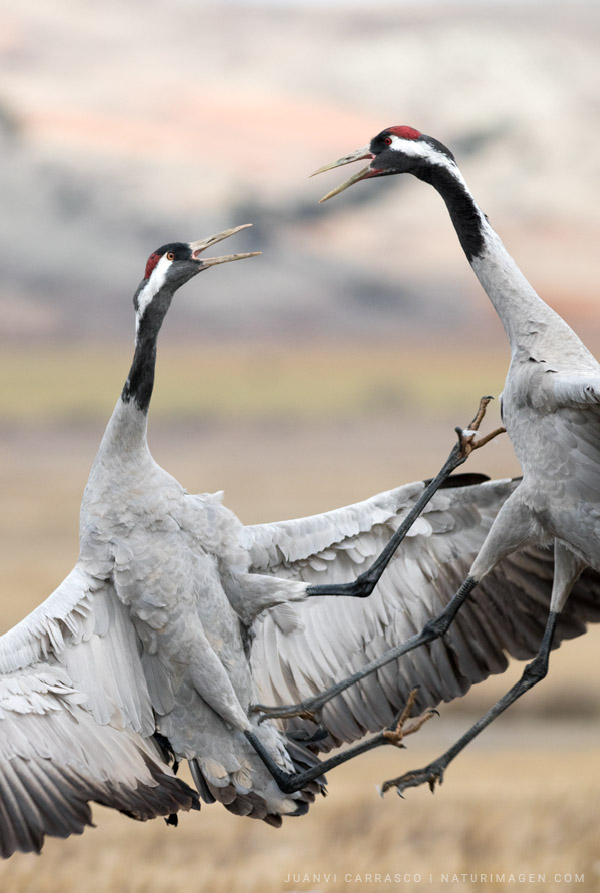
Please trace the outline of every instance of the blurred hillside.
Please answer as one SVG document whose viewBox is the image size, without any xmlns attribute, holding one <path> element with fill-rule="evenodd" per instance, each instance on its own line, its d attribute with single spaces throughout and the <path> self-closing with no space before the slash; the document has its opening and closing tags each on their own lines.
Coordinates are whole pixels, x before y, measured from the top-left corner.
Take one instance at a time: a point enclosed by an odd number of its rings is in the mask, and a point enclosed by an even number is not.
<svg viewBox="0 0 600 893">
<path fill-rule="evenodd" d="M 151 249 L 168 240 L 197 238 L 237 223 L 254 222 L 254 230 L 237 237 L 231 250 L 263 249 L 263 258 L 219 271 L 178 296 L 178 312 L 169 318 L 165 333 L 181 335 L 196 318 L 195 335 L 385 335 L 397 339 L 427 331 L 476 327 L 484 338 L 501 338 L 500 328 L 461 253 L 442 202 L 422 184 L 399 180 L 361 184 L 323 207 L 316 200 L 344 175 L 336 172 L 308 181 L 312 169 L 361 145 L 385 125 L 409 122 L 451 146 L 478 200 L 533 283 L 575 326 L 593 326 L 598 266 L 600 158 L 596 148 L 600 131 L 598 112 L 600 5 L 578 3 L 418 4 L 266 7 L 186 0 L 108 0 L 96 5 L 70 0 L 5 0 L 0 11 L 0 124 L 2 135 L 0 250 L 5 259 L 0 284 L 0 336 L 6 341 L 106 336 L 132 340 L 131 298 Z"/>
</svg>

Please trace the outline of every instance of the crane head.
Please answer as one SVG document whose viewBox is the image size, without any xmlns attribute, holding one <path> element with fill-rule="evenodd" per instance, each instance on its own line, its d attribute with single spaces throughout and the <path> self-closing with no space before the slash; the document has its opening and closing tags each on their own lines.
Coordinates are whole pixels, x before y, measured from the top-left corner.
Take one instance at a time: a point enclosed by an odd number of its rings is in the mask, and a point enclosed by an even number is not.
<svg viewBox="0 0 600 893">
<path fill-rule="evenodd" d="M 371 140 L 369 144 L 333 162 L 326 164 L 314 172 L 311 176 L 360 160 L 369 159 L 369 163 L 319 200 L 325 201 L 357 182 L 364 179 L 402 173 L 412 173 L 418 176 L 423 169 L 434 164 L 447 164 L 449 160 L 454 165 L 454 158 L 448 149 L 436 140 L 409 126 L 401 125 L 386 128 Z"/>
<path fill-rule="evenodd" d="M 166 293 L 170 298 L 177 289 L 194 276 L 211 266 L 255 256 L 262 252 L 247 252 L 215 257 L 204 257 L 203 252 L 213 245 L 252 225 L 247 224 L 229 229 L 204 239 L 191 242 L 174 242 L 163 245 L 149 256 L 146 265 L 144 277 L 139 286 L 134 297 L 135 312 L 140 316 L 157 295 Z"/>
</svg>

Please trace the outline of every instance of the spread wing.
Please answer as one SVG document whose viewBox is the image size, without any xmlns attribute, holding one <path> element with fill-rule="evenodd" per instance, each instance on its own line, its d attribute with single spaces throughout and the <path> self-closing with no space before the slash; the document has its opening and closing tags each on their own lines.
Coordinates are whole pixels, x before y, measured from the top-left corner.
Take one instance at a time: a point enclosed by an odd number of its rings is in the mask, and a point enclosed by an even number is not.
<svg viewBox="0 0 600 893">
<path fill-rule="evenodd" d="M 0 638 L 0 853 L 5 858 L 16 850 L 40 852 L 45 834 L 62 837 L 81 832 L 91 823 L 90 800 L 115 808 L 139 820 L 167 814 L 195 805 L 195 794 L 174 776 L 151 737 L 155 730 L 149 695 L 144 681 L 139 644 L 125 608 L 118 600 L 110 583 L 91 576 L 79 563 L 47 600 Z"/>
<path fill-rule="evenodd" d="M 424 622 L 439 613 L 462 582 L 499 509 L 520 482 L 505 479 L 439 491 L 431 501 L 392 560 L 373 594 L 367 599 L 337 597 L 315 598 L 294 605 L 301 628 L 278 622 L 278 607 L 264 613 L 253 623 L 252 668 L 263 704 L 291 704 L 324 690 L 422 629 Z M 331 735 L 318 745 L 325 750 L 390 724 L 413 688 L 418 687 L 417 711 L 462 696 L 470 685 L 506 668 L 508 654 L 520 659 L 532 657 L 539 648 L 548 612 L 553 571 L 553 553 L 540 549 L 529 549 L 506 560 L 480 584 L 459 613 L 446 636 L 383 667 L 331 701 L 323 710 L 323 721 Z M 310 518 L 256 528 L 253 555 L 255 571 L 322 583 L 351 580 L 370 565 L 421 491 L 423 484 L 411 484 L 347 508 Z M 556 642 L 584 633 L 587 621 L 600 620 L 600 575 L 587 571 L 575 588 L 561 617 Z M 303 727 L 302 720 L 292 720 L 292 725 Z"/>
</svg>

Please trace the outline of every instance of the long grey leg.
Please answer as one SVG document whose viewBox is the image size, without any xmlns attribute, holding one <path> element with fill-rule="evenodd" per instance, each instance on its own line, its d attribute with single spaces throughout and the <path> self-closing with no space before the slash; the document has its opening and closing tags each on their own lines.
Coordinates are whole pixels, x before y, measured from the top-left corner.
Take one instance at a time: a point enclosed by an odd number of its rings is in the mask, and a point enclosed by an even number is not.
<svg viewBox="0 0 600 893">
<path fill-rule="evenodd" d="M 385 782 L 380 790 L 382 794 L 391 787 L 395 786 L 400 797 L 405 789 L 427 783 L 433 792 L 436 782 L 442 784 L 444 772 L 451 761 L 477 736 L 520 697 L 532 688 L 548 674 L 549 658 L 556 627 L 560 613 L 576 580 L 585 566 L 583 562 L 569 551 L 560 542 L 555 542 L 555 572 L 551 602 L 551 607 L 541 645 L 537 655 L 531 663 L 527 665 L 521 677 L 513 687 L 451 747 L 440 757 L 422 769 L 409 772 L 397 778 Z"/>
<path fill-rule="evenodd" d="M 337 766 L 361 754 L 380 746 L 389 743 L 382 732 L 348 750 L 338 754 L 309 769 L 295 773 L 288 773 L 276 764 L 258 737 L 252 731 L 244 731 L 245 736 L 261 758 L 277 783 L 280 789 L 285 793 L 293 793 L 303 789 L 306 785 L 322 776 Z"/>
<path fill-rule="evenodd" d="M 252 705 L 250 710 L 261 714 L 260 721 L 269 718 L 289 718 L 297 716 L 312 720 L 318 719 L 322 708 L 326 703 L 365 677 L 391 661 L 407 653 L 444 635 L 461 606 L 479 581 L 468 576 L 446 607 L 439 615 L 426 623 L 421 632 L 366 664 L 360 669 L 318 695 L 293 705 L 271 707 L 260 704 Z"/>
<path fill-rule="evenodd" d="M 386 744 L 391 744 L 403 748 L 402 739 L 416 731 L 437 712 L 431 709 L 407 724 L 409 716 L 419 691 L 415 688 L 410 694 L 405 707 L 400 716 L 389 729 L 384 730 L 365 741 L 320 763 L 312 768 L 296 773 L 288 773 L 276 764 L 258 737 L 250 730 L 243 732 L 271 773 L 283 793 L 293 793 L 300 790 L 314 780 L 320 778 L 332 769 L 364 753 Z"/>
<path fill-rule="evenodd" d="M 421 631 L 363 666 L 357 671 L 319 694 L 293 705 L 278 706 L 252 705 L 251 710 L 262 714 L 261 718 L 290 718 L 296 716 L 309 719 L 319 718 L 320 711 L 327 702 L 379 668 L 411 651 L 445 635 L 457 613 L 477 584 L 503 558 L 522 547 L 529 540 L 529 515 L 519 500 L 517 490 L 503 505 L 467 577 L 440 614 L 426 622 Z"/>
<path fill-rule="evenodd" d="M 558 617 L 556 613 L 550 612 L 544 636 L 540 650 L 534 660 L 527 665 L 520 680 L 481 718 L 451 747 L 440 757 L 422 769 L 412 771 L 383 783 L 380 790 L 383 795 L 390 787 L 395 787 L 400 797 L 405 789 L 427 783 L 433 792 L 436 782 L 442 784 L 444 772 L 449 763 L 477 736 L 514 702 L 547 675 L 549 655 Z"/>
<path fill-rule="evenodd" d="M 482 397 L 477 414 L 466 429 L 456 428 L 458 440 L 440 471 L 429 483 L 418 500 L 377 558 L 369 568 L 350 583 L 340 584 L 317 584 L 307 586 L 306 596 L 340 596 L 367 597 L 372 593 L 378 581 L 398 547 L 412 526 L 436 492 L 454 470 L 464 463 L 472 451 L 481 447 L 506 430 L 502 427 L 481 438 L 475 440 L 475 433 L 479 428 L 492 397 Z"/>
</svg>

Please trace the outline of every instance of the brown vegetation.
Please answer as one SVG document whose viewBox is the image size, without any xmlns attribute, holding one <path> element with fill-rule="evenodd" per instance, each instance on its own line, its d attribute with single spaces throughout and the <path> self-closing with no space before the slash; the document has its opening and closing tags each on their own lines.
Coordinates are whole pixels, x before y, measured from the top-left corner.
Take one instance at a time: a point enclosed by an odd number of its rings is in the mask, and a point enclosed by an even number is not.
<svg viewBox="0 0 600 893">
<path fill-rule="evenodd" d="M 403 889 L 443 891 L 466 885 L 452 877 L 464 873 L 478 877 L 470 889 L 501 890 L 511 881 L 511 889 L 571 889 L 555 875 L 583 874 L 586 882 L 576 889 L 598 890 L 600 795 L 598 744 L 598 628 L 582 639 L 566 644 L 553 655 L 550 677 L 457 760 L 433 798 L 426 789 L 409 791 L 403 802 L 391 792 L 381 801 L 374 785 L 435 756 L 510 683 L 519 667 L 474 689 L 461 701 L 447 707 L 408 744 L 408 750 L 372 754 L 330 773 L 329 794 L 300 819 L 286 820 L 281 831 L 230 815 L 217 805 L 184 817 L 176 830 L 159 820 L 141 825 L 99 807 L 93 809 L 97 826 L 76 839 L 47 841 L 41 857 L 18 855 L 0 867 L 0 890 L 10 893 L 163 893 L 206 891 L 213 893 Z M 435 472 L 453 441 L 453 424 L 467 420 L 484 384 L 465 378 L 461 409 L 456 409 L 444 369 L 456 361 L 439 353 L 432 363 L 438 379 L 405 407 L 358 412 L 355 391 L 359 384 L 375 393 L 388 381 L 393 349 L 353 354 L 358 376 L 350 375 L 352 352 L 295 351 L 261 360 L 279 369 L 279 377 L 263 375 L 250 419 L 234 404 L 260 376 L 247 355 L 226 347 L 205 354 L 163 351 L 150 437 L 154 456 L 192 490 L 226 488 L 226 502 L 248 522 L 320 511 Z M 124 356 L 103 367 L 103 350 L 88 349 L 86 365 L 76 351 L 29 368 L 29 386 L 20 393 L 22 420 L 12 404 L 27 366 L 23 359 L 2 366 L 0 400 L 5 411 L 0 453 L 1 622 L 6 629 L 48 594 L 69 570 L 77 554 L 77 508 L 90 463 L 127 363 Z M 469 468 L 504 475 L 518 472 L 508 444 L 497 441 L 470 460 Z M 411 371 L 417 380 L 431 363 L 415 350 L 395 357 L 396 383 Z M 214 381 L 229 380 L 232 394 L 215 410 L 210 382 L 202 379 L 211 366 Z M 277 378 L 287 380 L 295 419 L 277 403 Z M 27 411 L 50 378 L 44 413 Z M 518 883 L 521 873 L 546 876 L 545 883 Z M 398 885 L 375 880 L 388 874 L 404 878 Z M 502 360 L 487 356 L 489 367 L 501 370 Z M 453 408 L 441 413 L 438 402 L 446 397 Z M 445 421 L 431 422 L 433 405 Z M 183 401 L 176 416 L 168 411 L 178 399 Z M 87 414 L 78 398 L 88 392 Z"/>
</svg>

